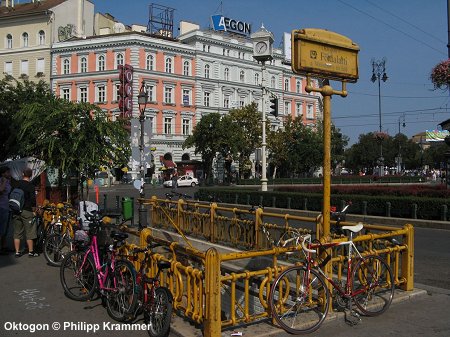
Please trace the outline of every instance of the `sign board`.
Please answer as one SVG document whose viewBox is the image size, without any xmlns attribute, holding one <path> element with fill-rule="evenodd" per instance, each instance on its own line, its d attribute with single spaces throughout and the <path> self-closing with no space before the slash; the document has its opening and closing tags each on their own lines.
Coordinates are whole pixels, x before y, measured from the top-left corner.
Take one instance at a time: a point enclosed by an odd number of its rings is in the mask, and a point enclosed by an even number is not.
<svg viewBox="0 0 450 337">
<path fill-rule="evenodd" d="M 429 142 L 433 142 L 444 141 L 447 136 L 450 136 L 450 134 L 449 130 L 441 130 L 443 131 L 435 130 L 426 130 L 426 141 Z"/>
<path fill-rule="evenodd" d="M 226 17 L 222 15 L 214 15 L 210 17 L 215 31 L 223 31 L 235 33 L 243 35 L 250 35 L 251 31 L 251 25 L 248 23 Z"/>
<path fill-rule="evenodd" d="M 351 82 L 356 82 L 358 78 L 358 55 L 359 47 L 345 36 L 336 33 L 321 29 L 311 29 L 293 30 L 291 34 L 292 64 L 292 69 L 294 73 L 315 76 L 335 80 Z"/>
</svg>

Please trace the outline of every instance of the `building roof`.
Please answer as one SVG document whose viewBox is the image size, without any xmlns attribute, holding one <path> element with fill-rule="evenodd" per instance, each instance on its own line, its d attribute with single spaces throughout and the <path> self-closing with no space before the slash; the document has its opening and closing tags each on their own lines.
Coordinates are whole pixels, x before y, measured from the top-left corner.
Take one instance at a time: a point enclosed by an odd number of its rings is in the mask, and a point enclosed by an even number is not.
<svg viewBox="0 0 450 337">
<path fill-rule="evenodd" d="M 39 1 L 31 2 L 20 4 L 16 4 L 12 7 L 13 6 L 0 6 L 0 18 L 3 18 L 16 16 L 30 14 L 35 14 L 44 11 L 48 10 L 66 1 L 67 0 L 47 0 L 43 1 Z"/>
</svg>

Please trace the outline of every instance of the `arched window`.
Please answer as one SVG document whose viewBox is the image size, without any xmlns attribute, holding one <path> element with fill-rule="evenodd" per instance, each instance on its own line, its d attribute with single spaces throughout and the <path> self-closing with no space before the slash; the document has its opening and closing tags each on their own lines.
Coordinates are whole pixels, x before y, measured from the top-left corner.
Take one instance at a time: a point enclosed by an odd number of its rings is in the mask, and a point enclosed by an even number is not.
<svg viewBox="0 0 450 337">
<path fill-rule="evenodd" d="M 243 69 L 242 71 L 241 69 L 239 78 L 241 82 L 244 82 L 245 80 L 245 73 Z"/>
<path fill-rule="evenodd" d="M 271 87 L 274 88 L 276 87 L 276 83 L 275 76 L 272 76 L 271 79 Z"/>
<path fill-rule="evenodd" d="M 168 73 L 172 73 L 172 59 L 170 58 L 166 58 L 165 63 L 165 72 Z"/>
<path fill-rule="evenodd" d="M 259 85 L 259 73 L 255 73 L 254 79 L 254 83 L 255 85 Z"/>
<path fill-rule="evenodd" d="M 149 54 L 148 53 L 146 60 L 146 69 L 149 70 L 153 70 L 154 63 L 154 59 L 153 55 Z"/>
<path fill-rule="evenodd" d="M 285 79 L 284 85 L 284 89 L 285 91 L 289 91 L 289 79 Z"/>
<path fill-rule="evenodd" d="M 28 47 L 29 40 L 28 33 L 24 32 L 22 35 L 23 47 Z"/>
<path fill-rule="evenodd" d="M 183 75 L 185 76 L 189 76 L 190 74 L 190 65 L 189 61 L 184 61 L 183 66 Z"/>
<path fill-rule="evenodd" d="M 82 58 L 81 56 L 80 63 L 80 72 L 84 73 L 87 72 L 87 58 L 83 56 Z"/>
<path fill-rule="evenodd" d="M 124 57 L 122 53 L 118 53 L 116 57 L 116 67 L 117 69 L 119 65 L 123 65 L 124 63 Z"/>
<path fill-rule="evenodd" d="M 39 45 L 44 45 L 45 43 L 45 32 L 42 30 L 40 30 L 38 34 L 38 41 Z"/>
<path fill-rule="evenodd" d="M 103 55 L 99 55 L 98 58 L 98 71 L 104 71 L 105 69 L 105 56 Z"/>
<path fill-rule="evenodd" d="M 224 79 L 225 81 L 229 81 L 229 68 L 225 68 L 224 71 Z"/>
<path fill-rule="evenodd" d="M 297 80 L 296 85 L 296 91 L 297 93 L 301 93 L 302 88 L 301 85 L 301 81 L 299 80 Z"/>
<path fill-rule="evenodd" d="M 8 34 L 6 38 L 6 48 L 8 49 L 12 49 L 13 39 L 11 34 Z"/>
<path fill-rule="evenodd" d="M 69 74 L 70 72 L 70 60 L 68 59 L 64 59 L 63 62 L 63 74 Z"/>
<path fill-rule="evenodd" d="M 210 78 L 210 66 L 211 65 L 207 64 L 204 67 L 204 77 L 206 78 Z"/>
</svg>

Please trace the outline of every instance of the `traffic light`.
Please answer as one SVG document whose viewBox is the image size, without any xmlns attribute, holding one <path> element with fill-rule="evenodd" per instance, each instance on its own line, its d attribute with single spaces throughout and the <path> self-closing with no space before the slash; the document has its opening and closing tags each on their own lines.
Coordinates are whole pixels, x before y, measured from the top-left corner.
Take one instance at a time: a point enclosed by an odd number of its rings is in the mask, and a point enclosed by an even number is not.
<svg viewBox="0 0 450 337">
<path fill-rule="evenodd" d="M 274 115 L 276 118 L 278 115 L 278 98 L 276 97 L 272 97 L 270 100 L 270 114 Z"/>
</svg>

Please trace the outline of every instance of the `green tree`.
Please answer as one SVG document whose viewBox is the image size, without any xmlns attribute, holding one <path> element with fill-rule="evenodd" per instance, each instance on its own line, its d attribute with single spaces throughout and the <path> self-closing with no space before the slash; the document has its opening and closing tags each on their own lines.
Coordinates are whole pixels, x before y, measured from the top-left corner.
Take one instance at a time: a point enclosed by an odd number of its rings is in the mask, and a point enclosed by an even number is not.
<svg viewBox="0 0 450 337">
<path fill-rule="evenodd" d="M 17 138 L 21 125 L 13 125 L 13 116 L 26 104 L 35 102 L 44 104 L 51 99 L 52 95 L 47 84 L 42 80 L 36 83 L 28 80 L 22 82 L 18 81 L 11 76 L 7 76 L 0 81 L 0 123 L 1 127 L 0 138 L 0 162 L 9 159 L 13 159 L 27 155 L 23 151 L 21 144 Z"/>
<path fill-rule="evenodd" d="M 13 117 L 13 126 L 18 130 L 17 139 L 20 145 L 22 155 L 33 156 L 44 161 L 49 166 L 58 168 L 61 175 L 85 173 L 92 176 L 102 165 L 109 166 L 119 166 L 128 162 L 130 154 L 129 135 L 124 126 L 125 120 L 110 121 L 105 112 L 95 105 L 84 103 L 73 103 L 49 95 L 46 102 L 35 102 L 22 105 L 20 110 Z"/>
</svg>

